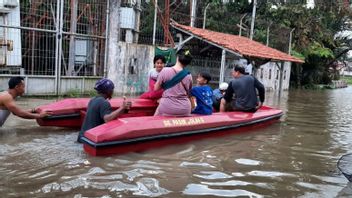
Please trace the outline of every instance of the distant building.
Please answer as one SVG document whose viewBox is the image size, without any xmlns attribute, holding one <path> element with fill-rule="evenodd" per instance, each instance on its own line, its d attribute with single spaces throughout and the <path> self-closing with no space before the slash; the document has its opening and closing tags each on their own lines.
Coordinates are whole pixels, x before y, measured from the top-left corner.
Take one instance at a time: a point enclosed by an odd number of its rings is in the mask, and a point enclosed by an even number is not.
<svg viewBox="0 0 352 198">
<path fill-rule="evenodd" d="M 0 27 L 0 67 L 10 66 L 15 67 L 19 67 L 22 65 L 22 61 L 21 56 L 22 58 L 21 47 L 21 29 L 7 29 L 3 27 Z M 20 25 L 20 11 L 19 4 L 18 0 L 8 0 L 6 1 L 0 0 L 0 25 L 14 26 L 19 27 Z"/>
<path fill-rule="evenodd" d="M 340 70 L 340 75 L 345 76 L 352 76 L 352 62 L 348 62 L 347 64 L 346 62 L 347 66 L 345 66 L 345 64 L 340 64 L 338 65 L 342 65 L 344 66 L 341 66 L 339 72 Z"/>
</svg>

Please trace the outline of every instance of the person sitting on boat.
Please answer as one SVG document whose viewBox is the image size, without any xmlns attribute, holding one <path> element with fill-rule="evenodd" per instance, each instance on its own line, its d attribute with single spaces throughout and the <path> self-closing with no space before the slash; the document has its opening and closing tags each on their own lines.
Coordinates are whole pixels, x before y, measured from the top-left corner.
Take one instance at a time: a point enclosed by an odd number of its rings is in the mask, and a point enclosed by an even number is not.
<svg viewBox="0 0 352 198">
<path fill-rule="evenodd" d="M 192 114 L 196 114 L 211 115 L 213 111 L 213 106 L 212 108 L 213 102 L 212 100 L 213 92 L 211 88 L 208 84 L 211 79 L 211 75 L 209 73 L 205 72 L 200 72 L 197 77 L 197 84 L 198 86 L 192 88 L 191 91 L 191 96 L 195 97 L 196 101 L 196 105 L 197 104 L 195 108 L 192 112 Z"/>
<path fill-rule="evenodd" d="M 81 130 L 79 133 L 77 141 L 81 143 L 81 139 L 86 131 L 100 125 L 115 119 L 131 107 L 131 103 L 126 101 L 126 99 L 124 99 L 123 103 L 118 109 L 113 111 L 111 106 L 108 100 L 112 98 L 113 93 L 114 89 L 114 83 L 108 79 L 104 78 L 97 81 L 94 88 L 97 91 L 98 95 L 90 100 L 88 104 L 86 115 L 82 125 Z"/>
<path fill-rule="evenodd" d="M 232 73 L 234 78 L 229 84 L 229 86 L 225 93 L 224 97 L 221 101 L 220 112 L 225 112 L 226 110 L 235 111 L 254 112 L 261 107 L 264 101 L 265 97 L 265 89 L 262 83 L 261 83 L 254 77 L 250 75 L 245 75 L 245 68 L 240 65 L 235 65 L 233 73 Z M 258 90 L 259 96 L 259 102 L 257 97 L 256 90 Z M 235 99 L 233 99 L 233 95 L 235 95 Z"/>
<path fill-rule="evenodd" d="M 217 111 L 219 111 L 221 99 L 222 99 L 228 87 L 228 83 L 224 82 L 222 83 L 221 83 L 217 89 L 213 90 L 213 94 L 212 98 L 213 104 L 213 108 Z"/>
<path fill-rule="evenodd" d="M 37 114 L 35 109 L 29 110 L 24 110 L 17 106 L 15 102 L 16 98 L 23 95 L 25 91 L 25 87 L 24 78 L 22 77 L 11 77 L 9 81 L 8 82 L 8 90 L 0 93 L 0 128 L 4 124 L 10 114 L 11 113 L 12 113 L 17 116 L 26 119 L 32 119 L 43 118 L 48 116 L 52 113 L 48 111 L 43 111 Z"/>
<path fill-rule="evenodd" d="M 163 116 L 189 116 L 191 112 L 191 103 L 189 99 L 189 93 L 192 87 L 192 77 L 189 72 L 184 68 L 191 63 L 192 57 L 190 51 L 185 49 L 182 49 L 177 52 L 177 61 L 175 65 L 171 67 L 163 69 L 160 73 L 157 81 L 155 85 L 154 90 L 164 89 L 164 91 L 158 107 L 154 115 Z"/>
<path fill-rule="evenodd" d="M 161 98 L 163 93 L 163 89 L 157 90 L 159 91 L 154 91 L 154 86 L 157 80 L 157 78 L 162 69 L 164 68 L 166 61 L 165 57 L 161 55 L 156 55 L 154 58 L 153 62 L 154 64 L 154 68 L 148 72 L 148 84 L 149 82 L 148 92 L 146 92 L 139 97 L 142 99 L 148 99 L 157 100 Z"/>
</svg>

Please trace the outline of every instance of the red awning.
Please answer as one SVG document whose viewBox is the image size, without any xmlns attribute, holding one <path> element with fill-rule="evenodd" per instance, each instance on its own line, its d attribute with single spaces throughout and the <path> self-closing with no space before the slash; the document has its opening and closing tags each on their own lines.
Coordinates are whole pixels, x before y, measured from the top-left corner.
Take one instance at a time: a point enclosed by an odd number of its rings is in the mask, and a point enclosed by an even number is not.
<svg viewBox="0 0 352 198">
<path fill-rule="evenodd" d="M 185 33 L 195 37 L 209 43 L 225 49 L 236 54 L 236 53 L 245 56 L 253 57 L 263 59 L 270 59 L 273 61 L 287 61 L 292 62 L 303 63 L 304 61 L 295 57 L 289 55 L 280 51 L 266 46 L 258 42 L 249 39 L 245 37 L 223 33 L 193 27 L 182 25 L 174 22 L 170 24 L 175 28 Z"/>
</svg>

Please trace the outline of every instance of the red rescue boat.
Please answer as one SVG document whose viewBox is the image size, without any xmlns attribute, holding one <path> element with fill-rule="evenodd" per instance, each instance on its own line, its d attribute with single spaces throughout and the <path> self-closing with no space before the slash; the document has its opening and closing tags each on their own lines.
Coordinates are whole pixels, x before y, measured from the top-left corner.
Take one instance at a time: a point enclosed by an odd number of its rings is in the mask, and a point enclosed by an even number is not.
<svg viewBox="0 0 352 198">
<path fill-rule="evenodd" d="M 157 103 L 151 100 L 145 99 L 130 99 L 132 103 L 131 109 L 128 113 L 123 115 L 118 119 L 86 131 L 82 140 L 84 145 L 84 150 L 91 155 L 95 156 L 117 154 L 133 151 L 140 151 L 165 145 L 173 144 L 211 136 L 216 136 L 228 134 L 233 132 L 248 131 L 248 128 L 255 127 L 259 125 L 267 125 L 279 119 L 283 113 L 281 110 L 264 106 L 254 113 L 240 112 L 236 112 L 214 113 L 208 116 L 200 115 L 193 115 L 189 117 L 172 117 L 152 116 L 157 108 Z M 44 119 L 37 119 L 38 124 L 42 126 L 52 126 L 78 128 L 81 127 L 89 100 L 89 98 L 79 98 L 75 99 L 66 99 L 46 105 L 41 106 L 37 108 L 38 112 L 45 110 L 52 111 L 53 115 Z M 110 102 L 113 109 L 119 108 L 123 104 L 123 99 L 112 99 Z"/>
<path fill-rule="evenodd" d="M 41 126 L 55 126 L 59 127 L 80 128 L 83 122 L 85 113 L 89 102 L 90 98 L 73 98 L 69 99 L 65 99 L 49 104 L 37 107 L 36 109 L 38 113 L 44 110 L 50 111 L 54 114 L 46 118 L 41 119 L 37 119 L 37 123 Z M 146 99 L 129 99 L 133 105 L 128 113 L 121 116 L 122 117 L 152 116 L 153 115 L 158 104 L 154 101 Z M 123 99 L 119 98 L 109 100 L 109 101 L 113 109 L 119 108 L 123 104 Z"/>
<path fill-rule="evenodd" d="M 283 115 L 282 111 L 280 110 L 264 106 L 255 113 L 236 112 L 216 113 L 208 116 L 194 115 L 190 117 L 175 117 L 147 116 L 123 118 L 109 122 L 85 132 L 83 139 L 84 150 L 91 155 L 96 156 L 118 154 L 133 151 L 140 151 L 177 142 L 183 142 L 204 137 L 229 133 L 229 129 L 233 132 L 237 132 L 241 129 L 247 129 L 256 125 L 263 124 L 269 124 L 278 119 Z"/>
</svg>

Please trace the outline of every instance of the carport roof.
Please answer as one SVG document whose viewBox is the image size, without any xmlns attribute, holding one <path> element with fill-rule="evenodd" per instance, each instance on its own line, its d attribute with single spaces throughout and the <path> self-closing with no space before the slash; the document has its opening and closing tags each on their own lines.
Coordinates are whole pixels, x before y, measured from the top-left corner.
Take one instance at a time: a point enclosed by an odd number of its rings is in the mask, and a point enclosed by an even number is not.
<svg viewBox="0 0 352 198">
<path fill-rule="evenodd" d="M 175 22 L 170 24 L 176 29 L 189 35 L 193 36 L 210 44 L 217 46 L 235 54 L 238 54 L 242 56 L 246 56 L 250 58 L 270 59 L 272 61 L 286 61 L 299 63 L 303 63 L 304 61 L 295 57 L 291 56 L 288 54 L 275 49 L 264 45 L 260 43 L 249 39 L 245 37 L 234 35 L 218 32 L 212 31 L 205 29 L 196 28 L 179 24 Z"/>
</svg>

